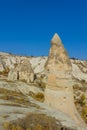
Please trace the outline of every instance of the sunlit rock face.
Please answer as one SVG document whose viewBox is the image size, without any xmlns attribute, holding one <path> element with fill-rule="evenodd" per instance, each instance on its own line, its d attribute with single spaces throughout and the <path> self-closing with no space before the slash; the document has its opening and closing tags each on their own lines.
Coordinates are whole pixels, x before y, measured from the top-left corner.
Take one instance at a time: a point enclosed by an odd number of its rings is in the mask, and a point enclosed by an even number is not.
<svg viewBox="0 0 87 130">
<path fill-rule="evenodd" d="M 29 83 L 29 82 L 33 82 L 34 78 L 34 73 L 31 67 L 29 60 L 25 59 L 26 60 L 22 60 L 20 64 L 19 64 L 13 69 L 11 69 L 8 75 L 8 80 L 18 80 L 25 81 Z"/>
<path fill-rule="evenodd" d="M 50 52 L 51 54 L 53 50 L 53 56 L 55 57 L 50 58 L 50 54 L 49 53 L 49 57 L 33 57 L 19 56 L 0 52 L 0 130 L 4 130 L 4 128 L 2 128 L 4 124 L 5 123 L 15 121 L 19 124 L 19 117 L 21 122 L 21 126 L 26 126 L 27 120 L 28 118 L 23 118 L 28 114 L 32 113 L 34 118 L 35 119 L 42 120 L 47 119 L 50 125 L 49 129 L 52 128 L 50 124 L 55 122 L 50 122 L 47 117 L 42 119 L 41 117 L 39 118 L 35 116 L 36 113 L 42 115 L 46 114 L 46 115 L 50 117 L 48 118 L 55 117 L 59 129 L 76 130 L 87 130 L 87 127 L 81 118 L 75 107 L 74 102 L 74 101 L 79 103 L 80 99 L 81 94 L 86 94 L 86 100 L 87 98 L 87 61 L 77 60 L 73 59 L 69 60 L 69 58 L 64 48 L 58 35 L 56 34 L 51 41 L 51 47 Z M 84 109 L 82 105 L 79 104 L 79 112 L 81 112 L 81 109 Z M 48 128 L 48 126 L 47 121 L 45 125 L 44 126 Z M 30 125 L 32 128 L 31 123 L 33 122 L 33 118 L 32 117 L 32 122 L 30 121 Z M 37 123 L 34 119 L 35 122 L 33 126 L 41 122 Z M 73 83 L 74 85 L 74 96 L 73 93 Z M 56 129 L 55 124 L 52 130 Z M 58 46 L 60 43 L 61 47 L 59 49 Z M 59 126 L 59 122 L 60 122 L 62 126 Z M 74 100 L 73 96 L 74 97 L 75 95 L 76 99 Z M 56 56 L 58 60 L 56 60 L 55 56 Z M 11 82 L 7 80 L 7 79 L 11 80 Z M 64 60 L 64 58 L 66 59 L 68 60 Z M 39 99 L 38 96 L 35 95 L 39 95 Z M 30 119 L 30 115 L 29 115 L 29 119 Z M 41 99 L 44 98 L 44 100 Z M 65 51 L 65 56 L 64 54 Z M 64 62 L 67 61 L 69 62 Z M 35 72 L 35 77 L 34 75 Z M 27 82 L 22 82 L 25 81 Z M 78 103 L 77 106 L 78 108 Z"/>
<path fill-rule="evenodd" d="M 58 35 L 59 34 L 55 34 L 52 39 L 51 42 L 51 49 L 50 50 L 48 59 L 46 65 L 46 70 L 47 68 L 50 72 L 51 70 L 54 71 L 70 71 L 71 69 L 71 63 L 67 53 Z"/>
<path fill-rule="evenodd" d="M 61 111 L 62 111 L 67 114 L 78 123 L 81 124 L 79 123 L 83 122 L 76 109 L 74 103 L 73 88 L 73 84 L 74 86 L 75 82 L 72 77 L 72 67 L 71 62 L 67 53 L 58 35 L 56 34 L 55 34 L 52 39 L 51 42 L 51 48 L 49 54 L 48 59 L 45 65 L 45 67 L 47 75 L 47 82 L 45 92 L 45 103 L 49 105 L 49 106 Z"/>
<path fill-rule="evenodd" d="M 60 85 L 62 83 L 63 83 L 62 81 L 61 83 L 61 79 L 65 82 L 66 79 L 69 79 L 70 81 L 71 77 L 71 71 L 72 69 L 71 62 L 65 49 L 58 35 L 59 34 L 55 34 L 52 39 L 51 42 L 51 48 L 49 54 L 48 59 L 46 63 L 45 67 L 48 72 L 48 84 L 57 84 L 59 78 Z"/>
</svg>

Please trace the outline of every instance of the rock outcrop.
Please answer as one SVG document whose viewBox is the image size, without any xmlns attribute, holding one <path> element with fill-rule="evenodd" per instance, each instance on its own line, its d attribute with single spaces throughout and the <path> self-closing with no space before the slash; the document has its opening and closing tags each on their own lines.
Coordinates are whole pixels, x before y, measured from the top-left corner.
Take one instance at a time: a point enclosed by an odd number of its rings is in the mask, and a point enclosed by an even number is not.
<svg viewBox="0 0 87 130">
<path fill-rule="evenodd" d="M 25 59 L 26 60 L 22 60 L 20 64 L 18 64 L 15 68 L 10 70 L 8 74 L 8 80 L 12 80 L 13 81 L 17 80 L 26 81 L 27 83 L 35 81 L 34 80 L 34 73 L 30 64 L 29 60 Z"/>
<path fill-rule="evenodd" d="M 46 65 L 46 70 L 47 68 L 50 72 L 51 70 L 54 71 L 62 71 L 60 70 L 65 71 L 71 71 L 71 63 L 67 53 L 58 35 L 59 34 L 55 34 L 52 39 L 51 42 L 51 47 L 48 59 Z"/>
<path fill-rule="evenodd" d="M 80 117 L 75 107 L 74 102 L 73 90 L 73 86 L 75 83 L 75 82 L 72 78 L 72 67 L 71 62 L 65 49 L 58 35 L 56 34 L 55 34 L 52 39 L 51 42 L 51 47 L 47 62 L 46 63 L 45 67 L 46 69 L 46 75 L 48 76 L 46 85 L 45 96 L 45 103 L 52 107 L 57 109 L 58 110 L 62 111 L 67 114 L 78 123 L 81 124 L 81 123 L 85 124 L 84 123 Z"/>
<path fill-rule="evenodd" d="M 56 34 L 55 34 L 52 39 L 51 42 L 51 48 L 49 54 L 48 59 L 45 65 L 45 67 L 47 71 L 49 76 L 48 77 L 48 84 L 50 85 L 54 84 L 53 85 L 55 84 L 55 86 L 63 84 L 64 87 L 64 82 L 67 82 L 69 80 L 70 82 L 67 83 L 72 84 L 71 81 L 70 81 L 72 77 L 71 78 L 71 74 L 72 66 L 70 60 L 66 51 L 58 35 Z M 57 83 L 58 81 L 58 85 Z"/>
<path fill-rule="evenodd" d="M 45 67 L 47 72 L 48 78 L 48 86 L 52 86 L 53 89 L 53 86 L 57 86 L 61 87 L 59 86 L 65 87 L 69 86 L 71 84 L 72 87 L 72 78 L 71 74 L 72 68 L 71 62 L 65 49 L 58 35 L 56 34 L 55 34 L 52 39 L 51 42 L 51 48 L 49 54 L 48 59 L 45 65 Z"/>
</svg>

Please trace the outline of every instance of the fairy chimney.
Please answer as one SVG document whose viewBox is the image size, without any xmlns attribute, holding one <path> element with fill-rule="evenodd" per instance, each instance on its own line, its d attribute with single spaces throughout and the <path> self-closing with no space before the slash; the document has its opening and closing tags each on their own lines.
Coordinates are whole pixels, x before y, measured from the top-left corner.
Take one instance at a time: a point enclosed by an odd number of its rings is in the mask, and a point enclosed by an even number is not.
<svg viewBox="0 0 87 130">
<path fill-rule="evenodd" d="M 48 74 L 47 73 L 48 77 L 48 82 L 47 80 L 48 84 L 52 85 L 50 84 L 54 84 L 56 85 L 58 81 L 58 78 L 60 83 L 60 79 L 66 79 L 64 80 L 71 78 L 71 72 L 72 68 L 70 60 L 68 55 L 65 49 L 59 36 L 57 35 L 59 34 L 55 34 L 52 39 L 51 42 L 51 47 L 47 61 L 45 65 L 45 70 L 46 70 Z"/>
<path fill-rule="evenodd" d="M 14 81 L 15 80 L 26 81 L 27 83 L 35 81 L 34 80 L 34 73 L 31 67 L 31 65 L 29 61 L 30 60 L 25 59 L 21 61 L 21 63 L 16 66 L 16 68 L 10 70 L 9 74 L 8 75 L 8 80 L 13 80 Z"/>
</svg>

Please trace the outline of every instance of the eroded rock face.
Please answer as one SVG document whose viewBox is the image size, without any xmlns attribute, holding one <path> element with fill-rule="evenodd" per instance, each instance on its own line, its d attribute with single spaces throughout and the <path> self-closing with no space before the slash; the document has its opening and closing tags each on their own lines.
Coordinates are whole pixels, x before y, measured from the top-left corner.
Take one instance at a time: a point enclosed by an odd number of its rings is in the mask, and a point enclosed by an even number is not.
<svg viewBox="0 0 87 130">
<path fill-rule="evenodd" d="M 73 90 L 73 86 L 75 83 L 75 82 L 72 78 L 72 67 L 71 62 L 65 49 L 58 35 L 56 34 L 55 34 L 52 39 L 51 42 L 51 47 L 48 59 L 45 66 L 47 74 L 47 83 L 45 93 L 45 103 L 49 105 L 49 106 L 57 109 L 58 110 L 62 111 L 67 114 L 78 123 L 80 124 L 84 123 L 78 113 L 75 107 L 74 102 Z"/>
<path fill-rule="evenodd" d="M 51 71 L 56 71 L 54 70 L 58 71 L 62 71 L 60 70 L 65 71 L 71 71 L 71 63 L 67 53 L 58 35 L 56 34 L 55 34 L 52 39 L 51 42 L 51 47 L 48 59 L 46 65 L 46 69 L 50 70 L 49 71 L 53 70 Z"/>
<path fill-rule="evenodd" d="M 33 57 L 17 56 L 5 53 L 0 53 L 0 103 L 0 118 L 1 116 L 0 123 L 0 130 L 4 130 L 2 127 L 3 123 L 9 121 L 7 122 L 12 121 L 17 119 L 17 124 L 20 117 L 21 119 L 24 115 L 24 117 L 28 114 L 32 112 L 34 113 L 45 114 L 49 116 L 55 117 L 57 120 L 61 122 L 63 126 L 59 129 L 63 129 L 82 130 L 87 130 L 87 128 L 81 119 L 75 107 L 74 103 L 73 94 L 73 90 L 72 85 L 74 82 L 71 75 L 71 69 L 73 72 L 73 76 L 80 82 L 84 80 L 87 81 L 87 61 L 71 60 L 72 66 L 72 70 L 71 67 L 67 71 L 66 66 L 64 69 L 62 64 L 62 69 L 58 68 L 58 63 L 56 66 L 54 61 L 53 59 L 54 69 L 53 67 L 47 71 L 47 67 L 46 69 L 46 73 L 44 75 L 44 69 L 44 65 L 47 60 L 47 57 Z M 45 102 L 41 103 L 30 97 L 32 93 L 31 92 L 35 93 L 36 94 L 39 92 L 44 94 L 45 98 Z M 34 73 L 36 73 L 38 84 L 39 85 L 37 88 L 37 84 L 25 84 L 32 79 L 33 81 L 33 75 L 32 68 L 30 72 L 29 66 L 33 68 Z M 11 81 L 20 80 L 18 79 L 27 81 L 25 82 L 8 82 L 7 79 L 7 74 L 9 71 L 9 77 Z M 81 86 L 84 90 L 83 81 Z M 47 84 L 45 84 L 46 79 L 47 80 Z M 72 118 L 73 119 L 75 120 L 73 122 Z M 26 68 L 26 64 L 28 65 Z M 75 123 L 79 123 L 79 125 L 77 124 Z M 31 64 L 31 65 L 28 64 L 32 63 Z M 45 67 L 49 66 L 46 64 L 48 66 L 45 66 Z M 41 88 L 45 87 L 44 88 L 44 89 Z M 65 62 L 64 65 L 66 64 Z M 47 79 L 48 76 L 48 81 Z M 45 88 L 46 85 L 46 90 Z M 9 90 L 10 92 L 7 91 Z"/>
<path fill-rule="evenodd" d="M 52 85 L 53 86 L 54 84 L 59 86 L 62 83 L 63 85 L 61 86 L 64 86 L 64 83 L 62 81 L 63 81 L 66 82 L 65 80 L 69 80 L 71 82 L 70 80 L 72 79 L 71 74 L 72 67 L 71 62 L 65 49 L 58 35 L 56 34 L 55 34 L 52 39 L 51 42 L 51 48 L 49 54 L 48 59 L 46 63 L 45 67 L 48 73 L 48 84 Z M 58 84 L 57 85 L 58 79 L 60 83 Z M 61 78 L 63 80 L 61 81 Z M 71 84 L 73 83 L 68 83 Z"/>
<path fill-rule="evenodd" d="M 14 80 L 12 81 L 17 80 L 26 81 L 27 83 L 32 82 L 33 82 L 34 78 L 34 73 L 31 67 L 29 60 L 25 59 L 26 60 L 22 60 L 21 63 L 16 66 L 16 68 L 10 70 L 10 71 L 8 75 L 8 80 Z"/>
</svg>

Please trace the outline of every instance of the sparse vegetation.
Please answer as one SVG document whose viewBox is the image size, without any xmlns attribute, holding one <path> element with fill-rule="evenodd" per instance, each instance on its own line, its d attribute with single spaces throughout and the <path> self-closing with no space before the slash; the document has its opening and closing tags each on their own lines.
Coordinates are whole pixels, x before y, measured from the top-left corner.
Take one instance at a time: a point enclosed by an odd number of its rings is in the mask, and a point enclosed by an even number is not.
<svg viewBox="0 0 87 130">
<path fill-rule="evenodd" d="M 36 100 L 42 102 L 44 101 L 44 94 L 40 92 L 36 93 L 36 94 L 32 92 L 29 92 L 29 95 Z"/>
<path fill-rule="evenodd" d="M 46 87 L 46 83 L 44 82 L 43 81 L 43 80 L 45 76 L 43 75 L 42 75 L 35 80 L 36 86 L 40 87 L 40 89 L 41 87 L 43 91 L 44 91 Z"/>
<path fill-rule="evenodd" d="M 87 99 L 85 93 L 87 91 L 86 82 L 85 84 L 84 80 L 82 80 L 81 83 L 83 85 L 81 88 L 78 84 L 74 85 L 73 89 L 74 87 L 74 93 L 75 97 L 74 95 L 75 102 L 75 106 L 76 104 L 77 109 L 82 117 L 87 124 Z"/>
<path fill-rule="evenodd" d="M 87 123 L 87 106 L 85 108 L 84 106 L 82 110 L 81 113 L 82 111 L 82 116 L 86 123 Z"/>
<path fill-rule="evenodd" d="M 58 122 L 58 125 L 56 119 L 52 117 L 49 117 L 43 114 L 37 114 L 33 113 L 31 114 L 30 114 L 26 117 L 25 118 L 10 122 L 11 123 L 7 122 L 6 122 L 3 124 L 5 129 L 8 130 L 61 130 L 61 128 L 63 128 L 60 122 Z"/>
<path fill-rule="evenodd" d="M 86 100 L 85 102 L 86 98 L 84 94 L 82 94 L 79 100 L 80 105 L 83 106 L 86 104 Z"/>
<path fill-rule="evenodd" d="M 3 125 L 6 130 L 9 128 L 10 124 L 10 122 L 5 122 Z"/>
<path fill-rule="evenodd" d="M 11 122 L 6 122 L 3 124 L 5 129 L 8 130 L 25 130 L 20 126 L 12 124 L 9 123 Z"/>
<path fill-rule="evenodd" d="M 38 92 L 35 96 L 36 100 L 43 102 L 44 100 L 44 94 L 40 92 Z"/>
<path fill-rule="evenodd" d="M 22 89 L 19 81 L 12 81 L 8 80 L 7 75 L 8 77 L 9 68 L 10 68 L 8 64 L 8 67 L 5 67 L 5 71 L 4 71 L 1 73 L 0 73 L 2 77 L 1 76 L 1 80 L 2 82 L 3 79 L 3 83 L 1 82 L 2 86 L 2 87 L 5 86 L 5 88 L 7 87 L 7 89 L 2 88 L 0 88 L 0 98 L 1 100 L 0 105 L 2 108 L 1 118 L 2 122 L 4 121 L 8 121 L 8 122 L 4 122 L 3 125 L 6 130 L 76 130 L 74 129 L 67 128 L 64 126 L 62 126 L 60 122 L 54 118 L 46 115 L 44 114 L 39 114 L 42 113 L 46 113 L 50 110 L 46 108 L 46 112 L 44 107 L 40 105 L 39 107 L 39 103 L 35 101 L 44 102 L 45 97 L 44 97 L 46 85 L 45 81 L 47 80 L 47 73 L 50 73 L 50 71 L 49 67 L 45 69 L 49 70 L 48 71 L 46 74 L 42 72 L 43 73 L 37 72 L 34 76 L 34 82 L 29 82 L 28 84 L 27 82 L 27 87 L 24 85 L 21 86 L 23 87 Z M 87 82 L 83 79 L 84 75 L 81 79 L 83 80 L 80 80 L 77 76 L 77 83 L 73 86 L 75 94 L 74 96 L 75 98 L 75 103 L 78 110 L 80 114 L 87 124 L 87 98 L 85 94 L 85 93 L 87 90 Z M 10 59 L 11 64 L 9 65 L 13 64 L 15 68 L 23 58 L 22 56 L 20 56 L 21 59 L 18 58 Z M 86 74 L 86 69 L 83 69 L 84 66 L 85 68 L 85 64 L 82 63 L 80 68 L 80 62 L 76 61 L 77 62 L 76 64 L 80 69 L 80 70 Z M 40 58 L 35 66 L 34 64 L 33 70 L 34 70 L 38 67 L 37 71 L 39 70 L 39 66 L 43 63 Z M 67 59 L 65 57 L 65 63 L 66 63 L 71 66 L 71 62 Z M 25 79 L 21 81 L 22 84 L 25 84 L 26 84 L 26 80 Z M 63 59 L 59 58 L 62 64 L 63 62 L 64 64 Z M 64 98 L 65 104 L 67 99 L 65 95 Z M 11 89 L 16 91 L 7 90 L 9 88 L 10 88 L 13 87 L 13 88 Z M 48 59 L 51 58 L 53 58 L 53 56 L 51 54 Z M 68 87 L 65 87 L 66 91 L 69 90 Z M 31 88 L 27 89 L 28 85 L 33 88 Z M 72 63 L 74 63 L 75 58 L 73 58 Z M 54 57 L 58 60 L 58 56 Z M 27 57 L 29 58 L 28 60 L 32 59 L 31 57 Z M 53 113 L 49 112 L 49 116 L 51 114 Z M 60 119 L 63 120 L 67 120 L 63 118 Z M 46 68 L 46 65 L 48 61 L 47 59 L 47 61 L 45 65 Z M 6 83 L 7 84 L 3 85 L 5 81 Z M 9 122 L 9 118 L 12 121 L 10 122 Z M 55 95 L 55 101 L 56 99 L 56 93 Z M 73 75 L 73 79 L 75 80 L 74 76 Z M 66 55 L 66 52 L 64 52 L 65 54 L 63 55 Z M 25 57 L 24 57 L 25 60 L 27 58 Z M 57 61 L 54 62 L 57 64 Z M 19 79 L 19 76 L 16 78 Z M 59 76 L 57 79 L 58 79 L 59 82 Z M 3 109 L 3 108 L 5 108 L 4 112 Z M 24 119 L 23 116 L 26 116 Z M 32 61 L 32 65 L 33 67 L 33 63 Z M 47 97 L 48 99 L 49 101 L 49 97 Z M 30 98 L 32 100 L 30 100 L 28 99 Z M 32 99 L 33 98 L 36 100 L 33 100 Z M 27 92 L 27 94 L 26 95 L 26 90 Z M 55 74 L 57 73 L 56 71 Z M 61 79 L 61 74 L 60 77 Z M 67 79 L 67 74 L 66 77 Z M 14 82 L 14 87 L 13 85 Z M 37 87 L 39 88 L 34 88 Z M 15 108 L 16 110 L 13 109 Z M 80 85 L 81 83 L 81 87 Z M 10 110 L 11 108 L 11 112 Z M 9 113 L 8 111 L 9 109 Z"/>
<path fill-rule="evenodd" d="M 11 101 L 13 102 L 11 103 L 7 103 L 8 105 L 13 106 L 20 106 L 21 108 L 22 105 L 26 105 L 26 107 L 31 105 L 31 106 L 35 107 L 33 106 L 38 107 L 38 105 L 33 105 L 35 104 L 30 103 L 28 98 L 20 92 L 13 91 L 2 88 L 0 88 L 0 94 L 4 94 L 0 96 L 0 99 Z M 41 98 L 41 100 L 42 100 L 42 99 Z M 3 103 L 3 105 L 4 105 L 4 104 Z"/>
</svg>

